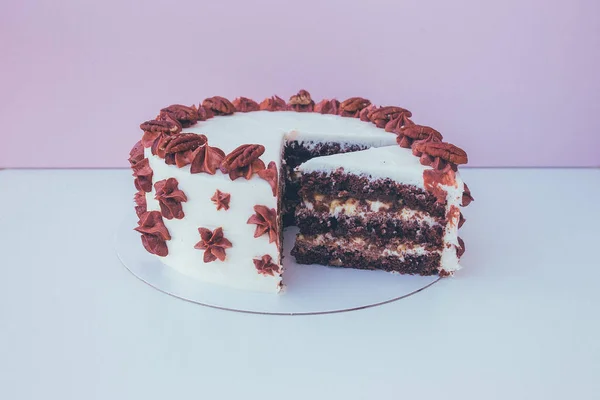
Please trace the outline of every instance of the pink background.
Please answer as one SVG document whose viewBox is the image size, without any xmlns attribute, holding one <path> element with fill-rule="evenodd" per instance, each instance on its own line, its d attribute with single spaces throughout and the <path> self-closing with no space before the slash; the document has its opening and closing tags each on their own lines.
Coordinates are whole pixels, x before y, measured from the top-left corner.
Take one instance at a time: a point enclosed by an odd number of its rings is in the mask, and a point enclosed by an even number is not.
<svg viewBox="0 0 600 400">
<path fill-rule="evenodd" d="M 304 87 L 317 98 L 361 95 L 379 104 L 403 105 L 413 111 L 415 121 L 438 128 L 451 141 L 469 151 L 471 166 L 599 166 L 600 158 L 600 1 L 516 0 L 492 1 L 468 0 L 391 1 L 315 0 L 289 1 L 280 0 L 178 1 L 161 0 L 35 1 L 4 0 L 0 17 L 0 167 L 124 167 L 130 146 L 140 137 L 139 123 L 154 116 L 160 107 L 177 102 L 191 104 L 216 94 L 231 98 L 242 94 L 259 100 L 276 92 L 285 98 Z"/>
</svg>

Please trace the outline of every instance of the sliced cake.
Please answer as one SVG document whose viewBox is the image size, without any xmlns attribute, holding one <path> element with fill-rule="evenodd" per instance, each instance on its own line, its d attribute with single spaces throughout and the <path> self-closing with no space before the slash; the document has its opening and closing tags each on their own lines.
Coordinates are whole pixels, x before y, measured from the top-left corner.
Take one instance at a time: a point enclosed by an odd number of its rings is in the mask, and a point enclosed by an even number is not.
<svg viewBox="0 0 600 400">
<path fill-rule="evenodd" d="M 406 273 L 450 273 L 458 267 L 456 227 L 459 215 L 448 215 L 464 190 L 455 166 L 467 160 L 435 155 L 452 145 L 442 142 L 439 133 L 432 136 L 429 129 L 412 123 L 410 112 L 400 107 L 376 107 L 363 98 L 352 98 L 345 101 L 325 100 L 315 104 L 307 91 L 301 91 L 286 102 L 275 95 L 259 104 L 247 98 L 237 98 L 232 102 L 222 97 L 210 97 L 197 106 L 173 105 L 162 109 L 157 117 L 142 124 L 143 136 L 131 151 L 129 160 L 134 173 L 136 212 L 139 218 L 138 227 L 144 247 L 164 263 L 191 278 L 238 288 L 275 292 L 280 290 L 282 279 L 281 247 L 283 226 L 299 224 L 301 231 L 294 253 L 299 262 L 362 268 L 377 268 L 377 250 L 381 250 L 379 261 L 389 260 L 381 268 Z M 339 242 L 343 224 L 354 224 L 355 240 L 370 240 L 372 251 L 368 260 L 356 261 L 351 256 L 324 255 L 324 251 Z M 387 211 L 398 228 L 390 230 L 380 224 L 380 230 L 370 230 L 369 218 L 381 218 Z M 344 191 L 333 180 L 338 178 L 347 180 L 358 179 L 364 187 L 352 186 Z M 348 211 L 354 203 L 365 214 L 362 220 Z M 316 227 L 325 218 L 342 224 L 335 227 Z M 386 182 L 387 195 L 370 193 L 382 188 L 382 182 Z M 417 146 L 427 144 L 418 155 Z M 404 206 L 412 200 L 414 206 Z"/>
<path fill-rule="evenodd" d="M 460 217 L 459 205 L 462 201 L 464 185 L 458 173 L 449 168 L 443 173 L 420 163 L 418 158 L 398 146 L 371 149 L 350 154 L 343 154 L 314 158 L 300 165 L 299 191 L 301 202 L 295 211 L 296 223 L 300 229 L 292 253 L 298 263 L 340 266 L 368 269 L 380 269 L 402 273 L 426 275 L 441 274 L 446 276 L 459 268 L 457 249 L 461 248 L 457 234 Z"/>
</svg>

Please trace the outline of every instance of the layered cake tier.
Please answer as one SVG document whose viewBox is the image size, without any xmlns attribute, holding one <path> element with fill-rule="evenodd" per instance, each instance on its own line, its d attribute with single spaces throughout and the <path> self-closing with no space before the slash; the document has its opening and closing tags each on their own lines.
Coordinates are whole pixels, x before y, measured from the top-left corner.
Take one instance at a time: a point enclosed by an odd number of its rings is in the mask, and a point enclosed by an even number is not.
<svg viewBox="0 0 600 400">
<path fill-rule="evenodd" d="M 366 150 L 353 154 L 344 154 L 312 159 L 298 167 L 301 202 L 296 211 L 296 222 L 300 230 L 292 254 L 299 263 L 319 264 L 367 269 L 380 269 L 402 273 L 428 275 L 440 273 L 444 275 L 459 269 L 457 250 L 460 246 L 457 234 L 464 186 L 459 174 L 450 168 L 445 171 L 436 171 L 430 166 L 420 165 L 419 159 L 397 146 Z M 426 182 L 426 177 L 435 171 L 436 182 Z M 434 192 L 444 193 L 444 197 L 435 197 Z M 431 192 L 426 189 L 426 185 L 431 185 Z"/>
<path fill-rule="evenodd" d="M 163 263 L 194 279 L 244 289 L 278 292 L 282 286 L 282 234 L 284 226 L 298 225 L 301 231 L 293 252 L 298 262 L 361 268 L 374 268 L 417 274 L 450 273 L 458 268 L 456 226 L 461 215 L 451 209 L 463 195 L 463 187 L 455 165 L 466 162 L 447 152 L 451 145 L 441 141 L 441 135 L 412 122 L 408 111 L 398 107 L 376 107 L 363 98 L 352 98 L 343 102 L 324 100 L 316 104 L 306 91 L 301 91 L 286 102 L 275 96 L 259 104 L 247 98 L 237 98 L 232 102 L 219 96 L 206 99 L 198 106 L 173 105 L 161 110 L 157 117 L 142 124 L 143 136 L 130 153 L 130 162 L 134 173 L 136 212 L 139 218 L 137 230 L 146 249 L 160 258 Z M 362 245 L 362 253 L 340 252 L 339 248 L 352 249 Z"/>
</svg>

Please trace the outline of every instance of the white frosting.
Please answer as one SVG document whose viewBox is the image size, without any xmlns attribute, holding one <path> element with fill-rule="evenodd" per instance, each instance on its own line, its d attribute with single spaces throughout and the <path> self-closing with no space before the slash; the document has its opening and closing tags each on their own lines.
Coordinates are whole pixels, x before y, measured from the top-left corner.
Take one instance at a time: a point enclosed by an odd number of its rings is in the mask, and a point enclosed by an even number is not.
<svg viewBox="0 0 600 400">
<path fill-rule="evenodd" d="M 255 175 L 249 181 L 242 178 L 233 181 L 219 172 L 213 176 L 205 173 L 190 174 L 190 166 L 180 168 L 166 164 L 163 159 L 153 155 L 146 149 L 146 156 L 154 173 L 153 182 L 172 177 L 177 179 L 179 189 L 185 193 L 188 201 L 181 204 L 185 215 L 183 219 L 162 219 L 172 238 L 166 242 L 170 254 L 160 258 L 162 262 L 184 274 L 203 281 L 239 288 L 260 291 L 278 291 L 281 276 L 260 275 L 257 271 L 252 260 L 261 258 L 265 254 L 271 255 L 274 263 L 279 263 L 279 253 L 275 243 L 269 243 L 267 234 L 254 239 L 255 224 L 246 224 L 249 217 L 255 214 L 253 207 L 257 205 L 264 205 L 270 208 L 278 208 L 269 183 Z M 226 259 L 222 262 L 218 260 L 205 264 L 203 260 L 204 251 L 193 248 L 200 240 L 199 227 L 211 229 L 222 227 L 225 236 L 232 244 L 231 248 L 226 249 Z M 231 195 L 230 208 L 217 210 L 211 198 L 217 189 Z M 148 210 L 160 210 L 154 191 L 146 194 Z"/>
<path fill-rule="evenodd" d="M 181 204 L 185 215 L 183 219 L 163 220 L 172 238 L 167 243 L 169 255 L 161 258 L 163 263 L 195 279 L 233 287 L 260 291 L 275 292 L 280 288 L 281 276 L 260 275 L 251 260 L 270 254 L 275 264 L 280 262 L 276 243 L 269 243 L 267 234 L 254 239 L 256 225 L 245 223 L 254 213 L 253 206 L 264 205 L 270 208 L 277 208 L 277 201 L 268 182 L 255 175 L 249 180 L 240 177 L 234 181 L 219 171 L 214 176 L 204 173 L 190 174 L 190 166 L 178 168 L 151 154 L 150 149 L 145 149 L 145 154 L 153 171 L 153 183 L 173 177 L 178 180 L 178 188 L 184 192 L 188 200 Z M 420 165 L 418 158 L 396 144 L 396 136 L 359 119 L 314 113 L 276 112 L 259 111 L 250 113 L 239 113 L 229 116 L 218 116 L 199 123 L 182 131 L 206 135 L 210 145 L 220 148 L 227 154 L 242 144 L 253 143 L 265 145 L 265 151 L 261 158 L 267 164 L 273 160 L 280 167 L 282 146 L 285 140 L 295 140 L 308 145 L 325 142 L 337 142 L 343 146 L 357 144 L 367 147 L 380 148 L 313 159 L 300 166 L 301 171 L 306 172 L 318 170 L 329 171 L 342 167 L 349 173 L 369 174 L 374 178 L 389 178 L 423 188 L 423 172 L 427 167 Z M 193 248 L 200 239 L 198 227 L 212 229 L 222 226 L 225 237 L 232 243 L 232 247 L 227 249 L 225 261 L 202 262 L 204 251 Z M 217 211 L 214 203 L 210 200 L 217 189 L 231 195 L 230 209 Z M 442 255 L 443 268 L 449 272 L 458 268 L 455 250 L 450 250 Z M 154 190 L 146 195 L 148 210 L 160 210 L 158 202 L 154 197 Z M 456 243 L 456 223 L 445 232 L 449 243 Z M 462 197 L 462 180 L 459 188 L 449 188 L 449 200 L 453 200 L 459 191 Z"/>
<path fill-rule="evenodd" d="M 382 179 L 389 178 L 395 181 L 414 186 L 424 189 L 423 172 L 431 167 L 421 165 L 418 158 L 413 155 L 410 149 L 401 148 L 394 142 L 393 146 L 374 148 L 358 152 L 339 154 L 311 159 L 299 166 L 298 170 L 303 173 L 318 172 L 330 173 L 342 167 L 345 173 L 369 177 L 375 179 Z"/>
<path fill-rule="evenodd" d="M 358 144 L 370 147 L 388 146 L 396 143 L 396 136 L 376 127 L 371 123 L 365 122 L 355 118 L 350 118 L 333 115 L 324 115 L 316 113 L 302 113 L 290 111 L 269 112 L 268 110 L 248 113 L 236 113 L 230 116 L 217 116 L 206 121 L 202 121 L 189 128 L 185 128 L 182 132 L 189 132 L 207 135 L 210 145 L 220 148 L 227 154 L 242 144 L 250 143 L 261 144 L 265 146 L 265 152 L 260 158 L 267 164 L 271 161 L 275 161 L 279 167 L 281 160 L 281 147 L 284 137 L 289 141 L 295 140 L 302 143 L 311 142 L 335 142 L 343 145 Z"/>
</svg>

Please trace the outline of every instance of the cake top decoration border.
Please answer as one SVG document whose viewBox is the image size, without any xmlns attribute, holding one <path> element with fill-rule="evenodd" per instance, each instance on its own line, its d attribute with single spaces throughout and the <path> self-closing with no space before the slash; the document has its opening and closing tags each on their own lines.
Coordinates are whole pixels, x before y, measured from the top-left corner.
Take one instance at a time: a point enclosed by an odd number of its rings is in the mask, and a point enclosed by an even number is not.
<svg viewBox="0 0 600 400">
<path fill-rule="evenodd" d="M 257 111 L 293 111 L 337 115 L 350 118 L 358 118 L 363 121 L 373 123 L 376 127 L 397 135 L 397 142 L 400 147 L 412 149 L 414 155 L 420 158 L 421 163 L 441 172 L 451 169 L 456 171 L 459 164 L 466 164 L 468 160 L 467 153 L 457 146 L 443 141 L 443 135 L 431 127 L 416 124 L 411 120 L 412 114 L 409 110 L 396 106 L 375 106 L 370 100 L 360 97 L 351 97 L 342 101 L 335 99 L 324 99 L 316 103 L 309 92 L 303 89 L 291 96 L 286 103 L 279 95 L 268 98 L 259 103 L 247 97 L 238 97 L 231 101 L 221 96 L 215 96 L 204 99 L 198 106 L 194 105 L 188 106 L 176 104 L 163 108 L 155 119 L 144 122 L 139 126 L 144 132 L 143 147 L 149 147 L 169 164 L 175 164 L 179 167 L 192 163 L 197 157 L 193 157 L 189 152 L 206 154 L 208 160 L 208 152 L 215 153 L 205 140 L 194 141 L 194 150 L 186 148 L 184 152 L 164 151 L 171 141 L 178 142 L 184 133 L 182 129 L 216 116 Z M 211 167 L 195 168 L 213 174 L 218 169 L 229 174 L 232 180 L 242 177 L 249 179 L 255 172 L 264 176 L 265 164 L 258 158 L 261 154 L 259 145 L 244 144 L 228 155 L 223 155 L 221 150 L 216 148 L 218 166 L 213 162 Z M 171 138 L 178 135 L 178 139 Z"/>
</svg>

